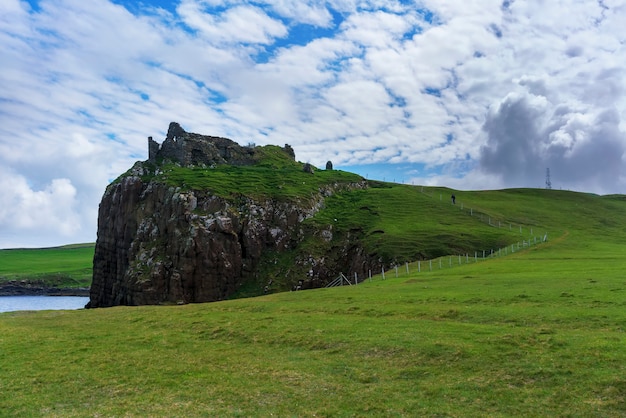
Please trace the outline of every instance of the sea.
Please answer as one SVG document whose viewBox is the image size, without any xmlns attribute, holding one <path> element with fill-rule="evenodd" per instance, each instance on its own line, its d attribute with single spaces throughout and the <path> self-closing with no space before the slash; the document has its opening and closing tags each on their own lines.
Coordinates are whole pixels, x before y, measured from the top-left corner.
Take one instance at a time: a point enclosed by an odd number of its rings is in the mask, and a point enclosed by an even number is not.
<svg viewBox="0 0 626 418">
<path fill-rule="evenodd" d="M 24 311 L 43 310 L 70 310 L 83 309 L 89 300 L 89 297 L 77 296 L 0 296 L 0 312 Z"/>
</svg>

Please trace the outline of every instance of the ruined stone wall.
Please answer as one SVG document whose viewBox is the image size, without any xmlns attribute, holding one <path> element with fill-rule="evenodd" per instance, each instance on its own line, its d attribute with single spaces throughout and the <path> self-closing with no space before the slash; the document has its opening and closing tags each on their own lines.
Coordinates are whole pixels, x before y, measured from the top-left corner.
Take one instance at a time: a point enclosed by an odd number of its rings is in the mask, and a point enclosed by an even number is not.
<svg viewBox="0 0 626 418">
<path fill-rule="evenodd" d="M 172 122 L 169 126 L 166 138 L 160 145 L 149 136 L 149 161 L 166 160 L 179 162 L 182 166 L 203 165 L 208 166 L 221 164 L 240 165 L 253 165 L 255 151 L 253 146 L 242 146 L 228 138 L 209 136 L 186 132 L 178 123 Z M 292 147 L 286 144 L 284 150 L 295 160 L 295 154 Z"/>
</svg>

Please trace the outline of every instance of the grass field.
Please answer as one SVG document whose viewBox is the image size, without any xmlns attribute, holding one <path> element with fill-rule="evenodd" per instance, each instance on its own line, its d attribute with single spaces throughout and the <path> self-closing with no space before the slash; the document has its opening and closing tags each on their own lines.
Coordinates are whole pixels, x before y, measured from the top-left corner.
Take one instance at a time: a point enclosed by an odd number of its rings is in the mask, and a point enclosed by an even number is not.
<svg viewBox="0 0 626 418">
<path fill-rule="evenodd" d="M 562 191 L 515 190 L 456 193 L 457 206 L 443 205 L 438 196 L 449 196 L 449 189 L 430 189 L 431 201 L 452 221 L 471 207 L 473 212 L 549 234 L 548 241 L 504 256 L 428 272 L 410 265 L 410 272 L 376 277 L 357 286 L 284 293 L 216 303 L 179 306 L 124 307 L 79 311 L 20 312 L 0 314 L 0 416 L 319 416 L 546 417 L 626 417 L 626 288 L 624 246 L 626 239 L 626 202 L 623 196 L 602 197 Z M 387 230 L 402 232 L 386 215 Z M 474 228 L 496 229 L 477 222 Z"/>
<path fill-rule="evenodd" d="M 44 283 L 49 286 L 64 287 L 89 287 L 91 283 L 93 259 L 95 244 L 90 243 L 86 244 L 77 244 L 50 248 L 28 249 L 14 249 L 0 250 L 0 284 L 12 280 L 24 280 Z"/>
</svg>

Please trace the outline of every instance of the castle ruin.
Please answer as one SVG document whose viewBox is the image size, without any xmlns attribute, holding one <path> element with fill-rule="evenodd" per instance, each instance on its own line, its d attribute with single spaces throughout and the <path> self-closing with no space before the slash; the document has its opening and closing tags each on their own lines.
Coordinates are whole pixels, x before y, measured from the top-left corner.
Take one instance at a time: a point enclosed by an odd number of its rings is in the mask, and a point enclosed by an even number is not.
<svg viewBox="0 0 626 418">
<path fill-rule="evenodd" d="M 154 162 L 167 160 L 179 162 L 183 166 L 190 166 L 201 165 L 209 166 L 221 164 L 240 165 L 253 165 L 255 151 L 253 146 L 242 146 L 235 142 L 226 138 L 209 136 L 186 132 L 177 122 L 170 122 L 166 138 L 160 146 L 152 137 L 148 137 L 148 146 L 149 150 L 148 161 Z M 286 144 L 284 148 L 285 152 L 295 160 L 295 154 L 292 147 Z"/>
</svg>

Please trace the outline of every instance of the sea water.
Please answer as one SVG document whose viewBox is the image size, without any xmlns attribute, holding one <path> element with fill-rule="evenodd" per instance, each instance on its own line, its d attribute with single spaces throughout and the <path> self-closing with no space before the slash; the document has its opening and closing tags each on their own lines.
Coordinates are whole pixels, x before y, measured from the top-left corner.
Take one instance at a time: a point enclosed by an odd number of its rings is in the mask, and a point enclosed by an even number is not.
<svg viewBox="0 0 626 418">
<path fill-rule="evenodd" d="M 82 309 L 89 302 L 89 297 L 75 296 L 0 296 L 0 312 L 22 311 L 35 310 L 71 310 Z"/>
</svg>

